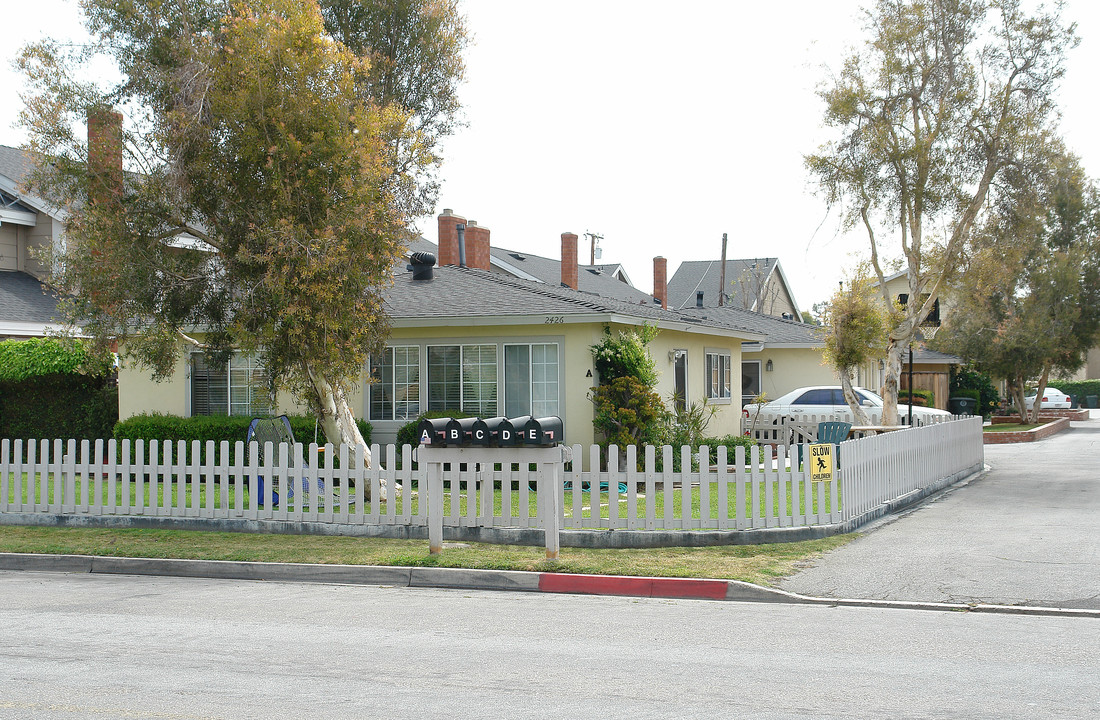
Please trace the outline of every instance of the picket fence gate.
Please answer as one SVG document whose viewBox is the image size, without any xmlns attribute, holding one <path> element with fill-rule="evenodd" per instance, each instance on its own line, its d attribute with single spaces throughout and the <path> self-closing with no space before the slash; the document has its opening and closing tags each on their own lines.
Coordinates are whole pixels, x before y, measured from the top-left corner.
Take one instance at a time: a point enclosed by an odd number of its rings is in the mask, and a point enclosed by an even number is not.
<svg viewBox="0 0 1100 720">
<path fill-rule="evenodd" d="M 571 447 L 573 461 L 565 466 L 555 487 L 557 502 L 547 502 L 550 483 L 530 467 L 468 464 L 443 469 L 443 526 L 462 528 L 530 528 L 729 531 L 839 524 L 936 482 L 982 466 L 981 418 L 969 418 L 843 442 L 838 447 L 839 469 L 832 482 L 810 482 L 808 466 L 799 462 L 798 446 L 756 446 L 748 454 L 739 446 L 731 458 L 722 446 L 713 455 L 709 448 L 628 447 L 621 453 L 613 445 L 603 466 L 599 446 Z M 427 468 L 414 462 L 414 447 L 373 446 L 371 467 L 347 446 L 287 445 L 267 446 L 206 442 L 28 441 L 0 440 L 0 522 L 35 521 L 31 516 L 167 519 L 192 526 L 231 527 L 235 524 L 262 523 L 277 531 L 275 524 L 330 525 L 333 533 L 362 534 L 355 528 L 428 527 Z M 557 523 L 545 523 L 546 507 L 560 508 Z"/>
</svg>

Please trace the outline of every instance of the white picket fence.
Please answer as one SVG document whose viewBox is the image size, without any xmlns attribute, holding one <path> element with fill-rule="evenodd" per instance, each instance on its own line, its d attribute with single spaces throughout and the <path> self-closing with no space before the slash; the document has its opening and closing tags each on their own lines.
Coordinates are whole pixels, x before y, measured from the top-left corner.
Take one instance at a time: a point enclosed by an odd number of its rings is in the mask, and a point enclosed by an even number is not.
<svg viewBox="0 0 1100 720">
<path fill-rule="evenodd" d="M 556 487 L 558 502 L 547 502 L 548 483 L 527 466 L 452 465 L 443 472 L 442 525 L 461 528 L 546 528 L 543 507 L 560 508 L 557 526 L 566 529 L 681 530 L 743 530 L 836 524 L 854 519 L 883 504 L 982 464 L 981 418 L 970 418 L 845 442 L 839 446 L 839 472 L 832 482 L 810 483 L 808 468 L 799 466 L 797 448 L 764 445 L 728 458 L 725 447 L 718 447 L 713 465 L 707 449 L 680 448 L 678 464 L 672 447 L 646 448 L 627 447 L 621 458 L 614 447 L 603 470 L 598 446 L 575 447 Z M 234 521 L 333 525 L 330 531 L 355 533 L 353 526 L 428 526 L 426 466 L 414 467 L 414 448 L 372 447 L 372 457 L 382 460 L 369 468 L 345 446 L 267 445 L 260 464 L 257 444 L 236 443 L 231 464 L 229 442 L 215 443 L 30 441 L 0 440 L 0 517 L 10 515 L 9 523 L 30 516 L 165 518 L 190 521 L 186 525 L 232 526 Z M 264 478 L 262 494 L 255 479 Z"/>
</svg>

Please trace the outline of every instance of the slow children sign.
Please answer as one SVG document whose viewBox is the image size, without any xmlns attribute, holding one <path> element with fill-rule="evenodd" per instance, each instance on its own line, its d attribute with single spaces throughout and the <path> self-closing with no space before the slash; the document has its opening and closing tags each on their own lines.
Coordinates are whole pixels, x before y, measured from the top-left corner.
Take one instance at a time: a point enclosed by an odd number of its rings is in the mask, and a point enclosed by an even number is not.
<svg viewBox="0 0 1100 720">
<path fill-rule="evenodd" d="M 833 457 L 833 444 L 810 444 L 811 482 L 831 482 L 833 479 L 833 470 L 834 466 Z"/>
</svg>

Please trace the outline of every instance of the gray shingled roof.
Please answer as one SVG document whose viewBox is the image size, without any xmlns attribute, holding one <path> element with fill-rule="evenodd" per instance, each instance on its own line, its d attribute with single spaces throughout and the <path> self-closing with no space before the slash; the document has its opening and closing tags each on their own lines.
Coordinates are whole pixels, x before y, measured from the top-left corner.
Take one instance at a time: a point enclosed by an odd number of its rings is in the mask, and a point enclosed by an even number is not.
<svg viewBox="0 0 1100 720">
<path fill-rule="evenodd" d="M 17 183 L 22 183 L 33 168 L 33 164 L 30 160 L 27 151 L 0 144 L 0 175 L 4 175 Z"/>
<path fill-rule="evenodd" d="M 395 274 L 394 285 L 385 292 L 385 311 L 396 321 L 421 318 L 459 318 L 545 315 L 570 316 L 601 314 L 627 316 L 650 322 L 678 322 L 719 331 L 725 330 L 742 337 L 757 338 L 758 332 L 736 323 L 736 318 L 726 318 L 719 323 L 690 315 L 663 310 L 651 304 L 635 304 L 558 286 L 505 276 L 476 269 L 446 266 L 434 268 L 433 280 L 413 281 L 409 271 Z"/>
<path fill-rule="evenodd" d="M 12 271 L 0 271 L 0 322 L 54 323 L 60 321 L 57 310 L 58 296 L 45 285 L 27 273 Z"/>
<path fill-rule="evenodd" d="M 615 277 L 614 273 L 622 269 L 620 264 L 578 265 L 578 289 L 583 292 L 616 299 L 630 303 L 653 304 L 653 296 Z M 498 265 L 502 263 L 551 286 L 561 286 L 561 261 L 525 252 L 490 246 L 490 256 Z M 421 236 L 409 243 L 408 252 L 426 251 L 438 255 L 437 244 Z M 401 271 L 405 268 L 403 262 L 397 271 Z"/>
<path fill-rule="evenodd" d="M 668 295 L 670 306 L 676 309 L 696 306 L 696 291 L 703 290 L 703 307 L 717 307 L 719 286 L 721 278 L 721 260 L 682 262 L 668 283 Z M 778 262 L 777 258 L 727 259 L 725 277 L 727 298 L 723 306 L 730 305 L 743 307 L 741 296 L 742 287 L 741 278 L 746 278 L 749 292 L 755 294 L 761 281 L 766 281 Z"/>
<path fill-rule="evenodd" d="M 766 344 L 770 347 L 779 346 L 796 346 L 819 347 L 824 343 L 823 329 L 819 326 L 808 324 L 793 320 L 788 320 L 737 307 L 724 306 L 722 307 L 686 308 L 677 312 L 682 315 L 704 318 L 709 322 L 723 324 L 744 328 L 767 336 Z"/>
</svg>

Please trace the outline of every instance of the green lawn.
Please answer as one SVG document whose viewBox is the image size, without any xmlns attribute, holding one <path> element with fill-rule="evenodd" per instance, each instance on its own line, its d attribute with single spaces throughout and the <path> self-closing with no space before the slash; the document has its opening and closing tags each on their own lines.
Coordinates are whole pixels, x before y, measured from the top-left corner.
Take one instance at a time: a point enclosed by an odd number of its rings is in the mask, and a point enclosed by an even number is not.
<svg viewBox="0 0 1100 720">
<path fill-rule="evenodd" d="M 130 508 L 143 507 L 165 507 L 165 502 L 175 508 L 203 508 L 207 506 L 208 485 L 203 481 L 197 488 L 189 482 L 182 490 L 176 485 L 159 482 L 154 486 L 143 482 L 139 499 L 136 483 L 125 484 L 118 479 L 115 484 L 114 505 L 122 508 L 124 498 Z M 787 515 L 817 514 L 820 503 L 818 484 L 811 485 L 812 497 L 807 504 L 804 485 L 799 482 L 797 498 L 787 493 L 781 501 L 779 480 L 771 480 L 771 514 L 774 518 L 783 509 Z M 650 503 L 656 519 L 664 518 L 669 495 L 658 489 L 649 497 L 643 492 L 637 495 L 636 519 L 645 520 Z M 249 510 L 251 499 L 247 488 L 240 493 L 230 484 L 224 506 L 220 482 L 212 483 L 213 507 L 238 507 L 238 493 L 241 508 Z M 591 492 L 581 492 L 581 507 L 573 508 L 574 492 L 567 490 L 564 499 L 564 511 L 567 527 L 574 516 L 589 519 L 593 516 Z M 111 484 L 104 478 L 87 484 L 87 495 L 94 496 L 98 493 L 102 507 L 108 505 Z M 54 501 L 54 482 L 40 482 L 34 492 L 34 502 L 50 504 Z M 728 482 L 725 512 L 728 518 L 736 518 L 738 482 Z M 717 482 L 710 482 L 708 495 L 709 519 L 719 518 L 720 501 Z M 763 517 L 768 507 L 767 481 L 757 483 L 756 516 Z M 744 517 L 751 517 L 754 505 L 752 482 L 742 482 Z M 691 487 L 691 518 L 699 520 L 702 516 L 701 486 Z M 611 509 L 610 492 L 602 491 L 596 500 L 598 517 L 609 519 Z M 517 483 L 509 494 L 510 516 L 520 518 L 521 492 Z M 466 516 L 469 510 L 468 485 L 463 483 L 458 494 L 457 515 Z M 678 486 L 672 497 L 672 519 L 681 520 L 683 511 L 683 493 Z M 455 496 L 448 483 L 445 487 L 444 514 L 450 516 L 455 514 Z M 504 494 L 498 485 L 493 493 L 493 515 L 502 516 Z M 624 493 L 618 496 L 618 518 L 628 518 L 630 506 Z M 527 494 L 527 516 L 536 517 L 537 494 L 531 489 Z M 418 515 L 420 497 L 414 486 L 411 498 L 411 515 Z M 31 499 L 24 474 L 21 497 L 22 503 L 31 504 Z M 823 511 L 830 512 L 833 506 L 829 489 L 825 487 Z M 367 501 L 362 508 L 353 505 L 352 513 L 371 513 L 375 506 Z M 89 504 L 82 482 L 76 492 L 82 506 Z M 405 513 L 405 499 L 400 495 L 396 500 L 395 514 Z M 8 483 L 8 503 L 14 503 L 16 495 L 15 483 Z M 387 503 L 380 502 L 377 510 L 383 515 L 388 512 Z M 337 511 L 341 500 L 342 489 L 336 488 Z"/>
<path fill-rule="evenodd" d="M 397 566 L 425 566 L 597 574 L 734 579 L 766 585 L 797 570 L 798 565 L 857 537 L 853 534 L 795 543 L 694 548 L 614 549 L 561 548 L 558 560 L 546 560 L 544 548 L 479 544 L 447 544 L 441 554 L 429 555 L 427 541 L 366 538 L 133 529 L 60 528 L 5 526 L 0 534 L 0 552 L 93 555 L 101 556 Z"/>
<path fill-rule="evenodd" d="M 1047 423 L 1030 424 L 1012 423 L 1005 423 L 986 426 L 983 428 L 983 432 L 1016 432 L 1032 430 Z"/>
</svg>

